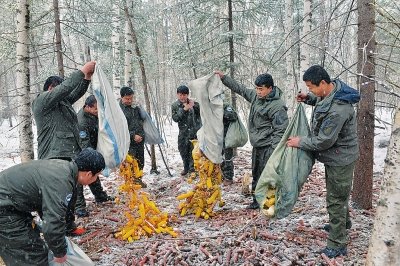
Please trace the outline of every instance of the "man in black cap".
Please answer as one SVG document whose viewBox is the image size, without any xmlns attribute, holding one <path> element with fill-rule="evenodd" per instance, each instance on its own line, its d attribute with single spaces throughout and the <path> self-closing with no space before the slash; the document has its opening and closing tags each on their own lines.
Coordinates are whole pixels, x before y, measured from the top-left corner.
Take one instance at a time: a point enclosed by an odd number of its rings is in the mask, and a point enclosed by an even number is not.
<svg viewBox="0 0 400 266">
<path fill-rule="evenodd" d="M 128 128 L 130 136 L 130 144 L 128 154 L 134 157 L 138 162 L 139 168 L 142 170 L 144 166 L 144 149 L 145 133 L 143 128 L 143 124 L 144 120 L 140 114 L 140 107 L 139 103 L 135 102 L 134 91 L 131 87 L 122 87 L 120 90 L 120 94 L 121 98 L 119 103 L 122 110 L 127 120 Z M 142 181 L 141 177 L 135 179 L 135 181 L 143 187 L 147 187 L 146 183 Z"/>
<path fill-rule="evenodd" d="M 48 254 L 49 248 L 54 254 L 54 262 L 63 263 L 67 260 L 67 251 L 65 237 L 66 233 L 66 214 L 75 203 L 76 197 L 76 184 L 87 185 L 95 181 L 105 166 L 104 158 L 100 153 L 88 147 L 80 152 L 78 156 L 71 161 L 56 159 L 37 160 L 19 164 L 0 172 L 0 256 L 7 265 L 29 266 L 34 265 L 48 265 Z M 32 222 L 33 217 L 30 212 L 37 212 L 42 220 L 42 231 L 46 245 L 41 238 L 39 232 Z"/>
<path fill-rule="evenodd" d="M 189 141 L 197 138 L 196 133 L 201 126 L 200 107 L 199 103 L 189 98 L 189 87 L 182 85 L 177 88 L 177 94 L 178 100 L 172 104 L 172 119 L 178 123 L 179 130 L 178 141 L 178 148 L 183 162 L 184 168 L 181 172 L 181 175 L 194 172 L 193 160 L 192 156 L 193 144 Z"/>
</svg>

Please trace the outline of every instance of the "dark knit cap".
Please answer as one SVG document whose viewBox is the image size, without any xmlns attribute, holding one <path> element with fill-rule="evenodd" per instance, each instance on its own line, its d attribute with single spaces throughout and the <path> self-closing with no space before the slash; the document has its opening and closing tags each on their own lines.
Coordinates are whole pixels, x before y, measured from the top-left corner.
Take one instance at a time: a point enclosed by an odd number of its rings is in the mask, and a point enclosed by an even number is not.
<svg viewBox="0 0 400 266">
<path fill-rule="evenodd" d="M 187 86 L 183 85 L 179 86 L 177 89 L 177 93 L 188 94 L 189 94 L 189 88 Z"/>
<path fill-rule="evenodd" d="M 47 91 L 50 86 L 55 87 L 63 82 L 65 80 L 62 77 L 58 76 L 50 76 L 45 82 L 43 87 L 43 91 Z"/>
<path fill-rule="evenodd" d="M 124 97 L 125 95 L 129 95 L 127 96 L 134 94 L 134 90 L 132 88 L 128 87 L 123 87 L 120 89 L 120 93 L 121 97 Z"/>
<path fill-rule="evenodd" d="M 102 171 L 105 167 L 105 161 L 103 155 L 97 151 L 91 148 L 86 148 L 79 153 L 75 159 L 75 163 L 77 164 L 79 172 L 80 171 L 91 171 L 93 175 L 98 173 Z"/>
<path fill-rule="evenodd" d="M 84 106 L 86 106 L 93 107 L 96 102 L 97 104 L 97 101 L 94 95 L 90 95 L 86 98 Z"/>
</svg>

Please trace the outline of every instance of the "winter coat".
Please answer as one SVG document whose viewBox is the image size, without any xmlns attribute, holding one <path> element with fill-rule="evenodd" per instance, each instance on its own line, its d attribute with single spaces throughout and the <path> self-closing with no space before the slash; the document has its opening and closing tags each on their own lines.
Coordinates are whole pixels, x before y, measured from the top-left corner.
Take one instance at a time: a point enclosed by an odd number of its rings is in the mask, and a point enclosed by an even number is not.
<svg viewBox="0 0 400 266">
<path fill-rule="evenodd" d="M 90 82 L 89 80 L 85 80 L 83 72 L 79 70 L 71 75 L 71 76 L 59 85 L 49 91 L 43 91 L 32 101 L 32 108 L 37 127 L 38 155 L 38 159 L 59 158 L 74 158 L 81 150 L 77 116 L 75 111 L 72 105 L 86 93 Z"/>
<path fill-rule="evenodd" d="M 0 209 L 9 212 L 22 215 L 36 211 L 38 212 L 43 222 L 42 226 L 42 230 L 45 240 L 49 247 L 53 252 L 55 257 L 63 257 L 66 253 L 66 244 L 65 240 L 66 228 L 66 222 L 65 220 L 68 204 L 75 190 L 78 177 L 78 168 L 75 162 L 70 162 L 63 160 L 54 159 L 50 160 L 40 160 L 32 161 L 16 165 L 5 170 L 0 173 Z"/>
<path fill-rule="evenodd" d="M 81 143 L 82 149 L 89 147 L 96 149 L 97 145 L 98 137 L 98 126 L 99 128 L 98 116 L 92 114 L 85 111 L 83 106 L 79 111 L 77 115 L 78 122 L 79 126 L 79 134 L 81 139 Z"/>
<path fill-rule="evenodd" d="M 238 116 L 234 109 L 229 105 L 224 103 L 223 106 L 224 112 L 223 116 L 224 132 L 224 137 L 225 137 L 231 123 L 232 122 L 236 121 Z"/>
<path fill-rule="evenodd" d="M 249 89 L 238 83 L 227 75 L 224 75 L 222 79 L 223 84 L 233 91 L 244 97 L 251 104 L 248 123 L 248 130 L 250 142 L 253 147 L 265 147 L 270 146 L 275 149 L 282 137 L 288 125 L 287 108 L 284 101 L 281 98 L 282 92 L 278 87 L 274 86 L 272 92 L 263 98 L 259 98 L 255 89 Z"/>
<path fill-rule="evenodd" d="M 138 135 L 142 137 L 143 141 L 142 142 L 144 146 L 145 136 L 145 135 L 143 127 L 144 118 L 141 118 L 139 106 L 128 106 L 123 104 L 121 100 L 120 100 L 119 104 L 127 120 L 130 137 L 131 144 L 135 143 L 134 139 L 135 135 Z"/>
<path fill-rule="evenodd" d="M 201 126 L 200 107 L 199 103 L 195 101 L 193 107 L 185 112 L 184 108 L 186 104 L 182 103 L 178 100 L 172 104 L 172 120 L 178 123 L 179 131 L 179 138 L 198 139 L 196 134 L 198 130 Z"/>
<path fill-rule="evenodd" d="M 352 105 L 359 101 L 360 95 L 355 89 L 351 88 L 340 80 L 333 80 L 335 87 L 331 93 L 324 99 L 318 98 L 311 93 L 307 94 L 305 104 L 314 105 L 315 107 L 311 129 L 312 133 L 312 137 L 301 136 L 299 143 L 299 148 L 309 151 L 313 151 L 316 159 L 324 164 L 332 166 L 345 166 L 355 161 L 359 157 L 359 152 L 356 122 L 356 114 Z"/>
</svg>

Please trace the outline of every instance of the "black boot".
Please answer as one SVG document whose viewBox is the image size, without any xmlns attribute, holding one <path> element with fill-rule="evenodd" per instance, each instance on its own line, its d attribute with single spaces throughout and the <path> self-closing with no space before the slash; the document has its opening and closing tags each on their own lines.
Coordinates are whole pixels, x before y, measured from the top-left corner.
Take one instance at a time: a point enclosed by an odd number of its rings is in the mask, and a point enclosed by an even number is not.
<svg viewBox="0 0 400 266">
<path fill-rule="evenodd" d="M 251 196 L 253 197 L 253 201 L 250 205 L 246 206 L 246 209 L 258 209 L 260 208 L 258 203 L 255 198 L 254 194 Z"/>
</svg>

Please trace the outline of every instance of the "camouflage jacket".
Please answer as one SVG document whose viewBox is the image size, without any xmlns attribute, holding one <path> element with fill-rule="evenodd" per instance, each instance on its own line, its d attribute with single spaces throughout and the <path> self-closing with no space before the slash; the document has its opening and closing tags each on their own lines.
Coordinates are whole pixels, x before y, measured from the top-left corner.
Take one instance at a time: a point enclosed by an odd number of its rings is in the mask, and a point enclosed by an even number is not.
<svg viewBox="0 0 400 266">
<path fill-rule="evenodd" d="M 59 158 L 74 158 L 81 150 L 81 146 L 79 134 L 77 115 L 72 105 L 86 93 L 90 82 L 89 80 L 85 80 L 83 72 L 79 70 L 71 75 L 71 76 L 59 85 L 49 91 L 43 91 L 32 101 L 32 109 L 37 126 L 38 156 L 39 159 Z"/>
<path fill-rule="evenodd" d="M 179 137 L 181 138 L 198 139 L 196 134 L 201 125 L 200 110 L 200 106 L 198 102 L 194 102 L 194 107 L 186 111 L 184 109 L 185 105 L 178 100 L 172 104 L 172 120 L 178 123 L 179 131 Z"/>
<path fill-rule="evenodd" d="M 236 111 L 229 105 L 224 103 L 223 106 L 224 112 L 223 116 L 224 132 L 224 138 L 232 121 L 233 122 L 236 121 L 238 117 Z"/>
<path fill-rule="evenodd" d="M 250 142 L 253 147 L 263 147 L 270 146 L 274 149 L 278 145 L 288 125 L 289 121 L 287 114 L 287 108 L 284 101 L 281 98 L 282 92 L 278 87 L 274 86 L 272 92 L 263 98 L 259 98 L 255 89 L 253 88 L 249 89 L 234 80 L 228 76 L 224 75 L 222 79 L 223 84 L 233 91 L 244 97 L 251 105 L 249 114 L 248 129 Z"/>
<path fill-rule="evenodd" d="M 79 134 L 81 139 L 81 143 L 82 149 L 89 147 L 95 149 L 97 148 L 98 134 L 98 127 L 99 123 L 98 120 L 98 116 L 92 114 L 85 111 L 83 106 L 79 111 L 77 115 L 79 126 Z"/>
<path fill-rule="evenodd" d="M 143 126 L 144 119 L 141 118 L 139 106 L 128 106 L 123 104 L 121 100 L 120 100 L 119 104 L 127 120 L 128 128 L 130 136 L 131 144 L 135 143 L 134 142 L 134 136 L 137 135 L 141 136 L 143 140 L 143 144 L 145 140 L 145 135 L 144 131 Z"/>
<path fill-rule="evenodd" d="M 356 114 L 353 105 L 359 101 L 360 95 L 357 91 L 339 80 L 334 80 L 335 89 L 324 99 L 317 97 L 311 93 L 307 94 L 305 103 L 311 105 L 315 106 L 311 128 L 312 136 L 301 136 L 299 143 L 299 148 L 305 150 L 314 152 L 315 158 L 325 164 L 333 166 L 345 166 L 355 161 L 359 155 L 359 149 L 358 144 Z"/>
<path fill-rule="evenodd" d="M 62 257 L 67 253 L 65 240 L 66 228 L 66 223 L 65 219 L 68 205 L 75 191 L 78 178 L 78 168 L 75 162 L 70 162 L 63 160 L 54 159 L 50 160 L 36 160 L 16 165 L 5 170 L 0 173 L 0 209 L 21 214 L 37 211 L 43 221 L 42 232 L 49 249 L 53 251 L 55 257 Z"/>
</svg>

